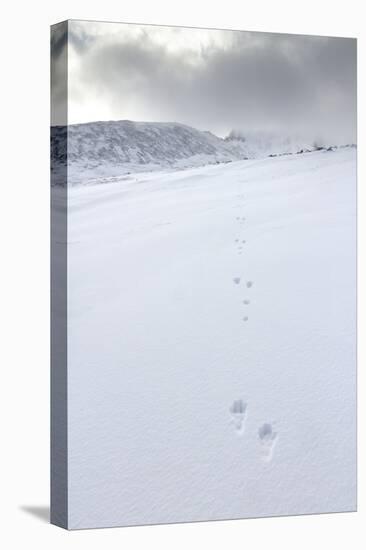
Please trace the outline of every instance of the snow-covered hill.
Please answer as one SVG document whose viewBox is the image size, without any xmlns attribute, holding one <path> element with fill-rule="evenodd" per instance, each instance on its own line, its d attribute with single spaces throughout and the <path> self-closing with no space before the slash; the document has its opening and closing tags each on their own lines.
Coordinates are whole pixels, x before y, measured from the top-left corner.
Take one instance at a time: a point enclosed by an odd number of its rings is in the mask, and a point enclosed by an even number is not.
<svg viewBox="0 0 366 550">
<path fill-rule="evenodd" d="M 101 177 L 111 177 L 133 172 L 137 172 L 168 168 L 181 168 L 228 162 L 244 158 L 240 144 L 231 143 L 212 134 L 179 123 L 156 123 L 134 122 L 125 120 L 68 125 L 68 159 L 69 179 L 71 183 L 86 182 Z M 66 127 L 53 127 L 51 131 L 52 157 L 55 166 L 66 161 Z"/>
<path fill-rule="evenodd" d="M 69 192 L 68 247 L 68 379 L 70 484 L 69 509 L 70 527 L 106 526 L 355 510 L 356 502 L 356 346 L 356 240 L 356 150 L 349 148 L 187 169 L 136 174 L 118 179 L 113 184 L 73 187 Z"/>
<path fill-rule="evenodd" d="M 333 145 L 293 136 L 284 136 L 262 131 L 232 132 L 224 139 L 206 131 L 201 131 L 186 125 L 177 123 L 154 123 L 123 120 L 69 125 L 68 127 L 51 127 L 51 155 L 54 174 L 53 183 L 62 183 L 66 177 L 63 167 L 68 159 L 68 180 L 70 185 L 104 182 L 123 175 L 160 170 L 182 169 L 264 157 L 309 152 L 316 150 L 324 150 Z M 68 149 L 66 153 L 66 134 L 68 130 Z"/>
</svg>

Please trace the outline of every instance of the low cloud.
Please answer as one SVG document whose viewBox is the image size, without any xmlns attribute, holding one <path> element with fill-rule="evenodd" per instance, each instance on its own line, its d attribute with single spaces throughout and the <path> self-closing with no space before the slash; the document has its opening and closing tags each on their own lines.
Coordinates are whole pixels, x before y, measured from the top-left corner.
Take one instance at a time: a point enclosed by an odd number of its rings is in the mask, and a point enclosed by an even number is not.
<svg viewBox="0 0 366 550">
<path fill-rule="evenodd" d="M 177 121 L 224 136 L 233 128 L 243 130 L 264 130 L 312 135 L 316 138 L 326 138 L 335 141 L 355 141 L 356 121 L 356 41 L 352 39 L 269 34 L 234 31 L 205 31 L 205 40 L 200 43 L 198 29 L 175 29 L 175 34 L 167 27 L 97 24 L 70 22 L 69 27 L 69 106 L 70 122 L 107 119 L 126 119 L 160 121 Z M 180 47 L 174 47 L 176 40 Z"/>
</svg>

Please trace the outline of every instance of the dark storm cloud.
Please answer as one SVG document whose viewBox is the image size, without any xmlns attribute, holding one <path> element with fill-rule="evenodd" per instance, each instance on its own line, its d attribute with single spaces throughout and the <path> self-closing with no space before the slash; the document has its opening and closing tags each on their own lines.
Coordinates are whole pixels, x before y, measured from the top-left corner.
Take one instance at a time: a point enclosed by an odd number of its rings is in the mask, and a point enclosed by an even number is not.
<svg viewBox="0 0 366 550">
<path fill-rule="evenodd" d="M 227 41 L 207 41 L 198 50 L 189 48 L 171 49 L 168 43 L 155 40 L 147 30 L 126 40 L 118 38 L 118 34 L 112 39 L 87 34 L 84 27 L 83 32 L 75 32 L 71 38 L 79 64 L 74 88 L 79 101 L 96 102 L 94 119 L 98 118 L 97 105 L 108 105 L 113 118 L 136 118 L 148 120 L 178 121 L 225 135 L 231 128 L 247 129 L 262 129 L 311 133 L 315 136 L 333 137 L 342 140 L 355 140 L 356 114 L 356 41 L 351 39 L 282 35 L 228 31 L 219 35 L 229 37 Z M 180 30 L 187 33 L 187 44 L 191 31 Z"/>
<path fill-rule="evenodd" d="M 51 49 L 51 124 L 63 125 L 67 123 L 67 48 L 68 41 L 67 22 L 63 22 L 59 24 L 52 26 L 50 39 Z"/>
<path fill-rule="evenodd" d="M 67 24 L 68 23 L 64 22 L 57 25 L 54 25 L 51 30 L 51 55 L 53 56 L 53 60 L 58 59 L 62 53 L 67 44 L 68 37 L 67 28 Z"/>
<path fill-rule="evenodd" d="M 89 48 L 90 48 L 95 40 L 95 37 L 90 35 L 84 30 L 79 28 L 75 29 L 74 25 L 71 23 L 69 26 L 69 38 L 70 44 L 74 47 L 78 54 L 82 54 Z"/>
</svg>

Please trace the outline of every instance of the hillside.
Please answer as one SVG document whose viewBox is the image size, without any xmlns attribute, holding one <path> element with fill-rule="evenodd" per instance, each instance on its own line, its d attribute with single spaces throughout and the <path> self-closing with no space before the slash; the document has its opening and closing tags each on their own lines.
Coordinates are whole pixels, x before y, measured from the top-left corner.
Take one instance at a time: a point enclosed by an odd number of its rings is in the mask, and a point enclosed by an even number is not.
<svg viewBox="0 0 366 550">
<path fill-rule="evenodd" d="M 68 126 L 68 152 L 69 180 L 73 183 L 90 180 L 100 177 L 111 177 L 133 172 L 137 172 L 168 168 L 181 168 L 228 162 L 245 158 L 240 144 L 233 144 L 208 132 L 204 132 L 182 124 L 174 123 L 155 123 L 125 121 L 95 122 Z M 66 163 L 65 143 L 66 127 L 51 127 L 51 152 L 54 165 Z"/>
<path fill-rule="evenodd" d="M 309 152 L 329 149 L 329 145 L 293 136 L 284 136 L 261 131 L 233 132 L 223 139 L 207 131 L 201 131 L 181 123 L 155 123 L 123 120 L 69 125 L 68 127 L 55 126 L 51 128 L 51 151 L 52 167 L 54 172 L 53 183 L 62 183 L 65 175 L 64 166 L 68 157 L 68 184 L 88 184 L 98 182 L 106 182 L 124 175 L 153 171 L 181 169 L 232 162 L 247 159 L 254 159 Z M 68 150 L 66 156 L 66 132 L 68 128 Z"/>
</svg>

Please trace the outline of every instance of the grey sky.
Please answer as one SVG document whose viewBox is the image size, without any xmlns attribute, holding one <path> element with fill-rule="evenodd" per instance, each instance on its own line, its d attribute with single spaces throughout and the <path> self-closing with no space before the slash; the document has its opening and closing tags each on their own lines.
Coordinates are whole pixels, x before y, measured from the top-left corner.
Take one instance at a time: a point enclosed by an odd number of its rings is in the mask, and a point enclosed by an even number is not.
<svg viewBox="0 0 366 550">
<path fill-rule="evenodd" d="M 69 123 L 84 122 L 95 120 L 123 119 L 153 121 L 178 121 L 225 136 L 231 129 L 262 130 L 307 134 L 336 141 L 356 141 L 356 41 L 352 39 L 242 32 L 72 21 L 69 25 Z M 65 44 L 60 40 L 59 49 Z"/>
</svg>

